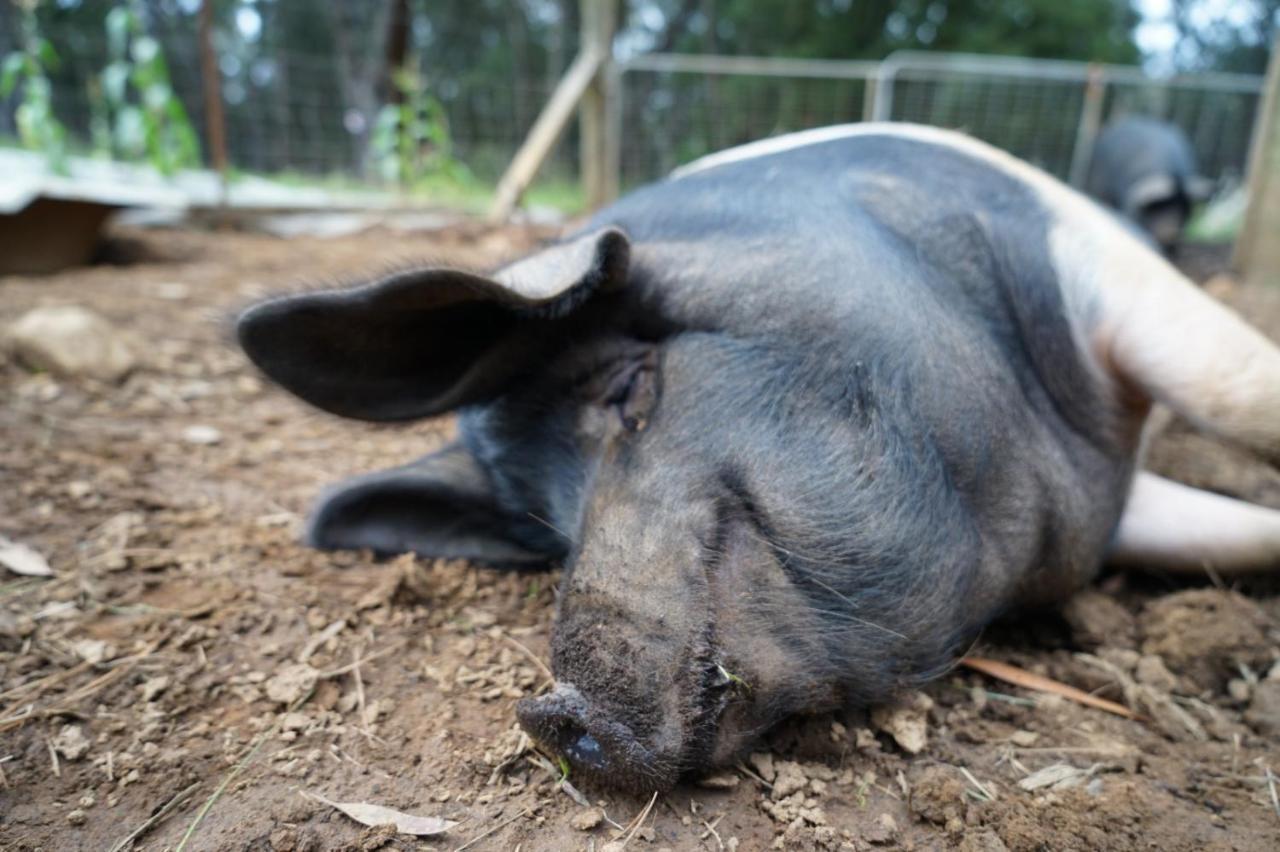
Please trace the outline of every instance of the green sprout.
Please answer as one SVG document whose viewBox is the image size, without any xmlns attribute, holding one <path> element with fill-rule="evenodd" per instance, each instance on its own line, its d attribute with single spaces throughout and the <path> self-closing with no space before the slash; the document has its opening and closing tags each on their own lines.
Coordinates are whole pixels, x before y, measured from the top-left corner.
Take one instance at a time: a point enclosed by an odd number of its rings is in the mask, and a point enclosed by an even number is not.
<svg viewBox="0 0 1280 852">
<path fill-rule="evenodd" d="M 567 780 L 570 774 L 571 766 L 568 760 L 562 755 L 557 758 L 559 768 L 561 773 L 561 780 Z"/>
<path fill-rule="evenodd" d="M 39 34 L 33 7 L 27 7 L 22 23 L 23 47 L 7 55 L 0 65 L 0 100 L 6 98 L 21 84 L 22 93 L 15 117 L 20 140 L 25 148 L 42 152 L 47 156 L 51 168 L 58 173 L 66 173 L 68 152 L 67 130 L 53 112 L 53 88 L 48 74 L 59 66 L 59 57 L 50 42 Z"/>
<path fill-rule="evenodd" d="M 746 691 L 751 691 L 751 686 L 744 678 L 727 670 L 721 665 L 717 663 L 716 667 L 719 674 L 724 678 L 736 686 Z"/>
</svg>

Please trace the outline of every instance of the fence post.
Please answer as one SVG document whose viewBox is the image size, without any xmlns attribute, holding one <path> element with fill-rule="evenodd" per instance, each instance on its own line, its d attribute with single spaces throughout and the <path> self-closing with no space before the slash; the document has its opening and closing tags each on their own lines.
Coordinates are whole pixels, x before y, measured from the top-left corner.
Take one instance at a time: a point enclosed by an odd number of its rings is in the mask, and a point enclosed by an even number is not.
<svg viewBox="0 0 1280 852">
<path fill-rule="evenodd" d="M 1277 35 L 1272 47 L 1265 84 L 1251 142 L 1247 178 L 1247 206 L 1244 222 L 1234 249 L 1233 262 L 1246 280 L 1280 285 L 1280 241 L 1275 238 L 1280 232 L 1280 35 Z"/>
<path fill-rule="evenodd" d="M 212 0 L 203 0 L 199 12 L 198 30 L 206 135 L 211 165 L 219 174 L 223 185 L 222 192 L 225 197 L 227 164 L 225 124 L 220 83 L 220 74 L 212 43 Z"/>
<path fill-rule="evenodd" d="M 1094 143 L 1100 127 L 1105 98 L 1106 83 L 1104 70 L 1098 64 L 1091 64 L 1088 69 L 1087 78 L 1081 112 L 1073 147 L 1069 173 L 1069 183 L 1074 187 L 1079 188 L 1083 186 L 1093 151 Z"/>
<path fill-rule="evenodd" d="M 610 185 L 616 186 L 616 174 L 610 176 L 611 154 L 610 102 L 616 95 L 615 89 L 616 77 L 612 72 L 612 43 L 617 24 L 618 7 L 616 0 L 580 0 L 581 32 L 582 50 L 595 49 L 603 58 L 603 64 L 584 94 L 580 109 L 580 166 L 587 206 L 593 209 L 611 200 Z"/>
</svg>

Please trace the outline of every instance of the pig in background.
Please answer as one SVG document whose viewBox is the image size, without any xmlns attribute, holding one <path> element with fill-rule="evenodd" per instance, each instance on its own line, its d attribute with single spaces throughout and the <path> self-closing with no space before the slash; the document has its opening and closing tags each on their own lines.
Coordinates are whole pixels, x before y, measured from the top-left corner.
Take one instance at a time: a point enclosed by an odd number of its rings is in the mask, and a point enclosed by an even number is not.
<svg viewBox="0 0 1280 852">
<path fill-rule="evenodd" d="M 1097 136 L 1085 184 L 1087 193 L 1116 211 L 1168 255 L 1176 251 L 1195 205 L 1207 199 L 1211 188 L 1210 182 L 1198 174 L 1194 152 L 1189 141 L 1181 129 L 1170 123 L 1146 117 L 1126 116 L 1110 122 Z"/>
</svg>

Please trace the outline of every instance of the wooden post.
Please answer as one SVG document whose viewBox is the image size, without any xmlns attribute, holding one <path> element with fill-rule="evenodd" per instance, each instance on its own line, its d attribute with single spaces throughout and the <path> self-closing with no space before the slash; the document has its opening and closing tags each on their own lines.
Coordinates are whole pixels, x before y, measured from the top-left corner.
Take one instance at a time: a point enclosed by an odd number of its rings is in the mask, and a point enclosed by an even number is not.
<svg viewBox="0 0 1280 852">
<path fill-rule="evenodd" d="M 591 48 L 604 57 L 604 67 L 593 78 L 583 96 L 580 111 L 580 168 L 587 206 L 592 209 L 599 207 L 616 195 L 616 188 L 610 193 L 610 186 L 616 187 L 616 175 L 610 175 L 611 166 L 610 113 L 611 101 L 618 95 L 614 90 L 618 78 L 609 72 L 613 38 L 616 30 L 618 9 L 616 0 L 580 0 L 581 31 L 582 49 Z"/>
<path fill-rule="evenodd" d="M 199 14 L 198 31 L 205 119 L 206 139 L 209 151 L 209 163 L 221 175 L 224 185 L 224 195 L 227 167 L 226 132 L 220 82 L 220 74 L 212 42 L 213 0 L 202 0 Z"/>
<path fill-rule="evenodd" d="M 1280 34 L 1273 44 L 1263 92 L 1251 142 L 1247 181 L 1247 204 L 1244 222 L 1235 246 L 1233 262 L 1246 281 L 1280 285 L 1280 160 Z"/>
<path fill-rule="evenodd" d="M 599 71 L 604 59 L 593 47 L 587 46 L 579 53 L 563 77 L 500 181 L 489 214 L 490 221 L 504 221 L 513 212 L 525 190 L 573 115 L 575 109 L 590 83 Z"/>
<path fill-rule="evenodd" d="M 616 27 L 617 0 L 580 0 L 583 20 L 579 53 L 562 78 L 499 182 L 488 216 L 491 221 L 503 221 L 511 215 L 537 171 L 546 159 L 580 103 L 583 107 L 581 164 L 588 202 L 594 207 L 616 193 L 616 167 L 618 143 L 609 129 L 611 92 L 616 86 L 617 75 L 606 69 L 611 65 L 613 32 Z M 587 96 L 594 88 L 595 96 Z"/>
<path fill-rule="evenodd" d="M 1100 127 L 1105 98 L 1105 90 L 1106 84 L 1103 69 L 1095 64 L 1090 64 L 1087 74 L 1087 79 L 1076 136 L 1073 147 L 1069 173 L 1069 183 L 1074 187 L 1079 188 L 1083 187 L 1091 160 L 1095 141 Z"/>
</svg>

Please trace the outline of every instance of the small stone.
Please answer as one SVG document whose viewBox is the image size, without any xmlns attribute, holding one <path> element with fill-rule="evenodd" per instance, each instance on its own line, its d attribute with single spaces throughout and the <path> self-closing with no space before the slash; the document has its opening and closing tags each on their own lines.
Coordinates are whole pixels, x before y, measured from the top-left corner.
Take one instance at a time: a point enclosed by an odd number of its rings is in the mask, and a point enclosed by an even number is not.
<svg viewBox="0 0 1280 852">
<path fill-rule="evenodd" d="M 221 431 L 212 426 L 199 424 L 186 427 L 181 436 L 186 443 L 202 446 L 214 445 L 220 443 L 223 437 Z"/>
<path fill-rule="evenodd" d="M 1273 681 L 1269 677 L 1254 688 L 1250 704 L 1244 715 L 1245 722 L 1263 735 L 1270 737 L 1280 735 L 1280 681 Z"/>
<path fill-rule="evenodd" d="M 82 826 L 86 821 L 87 816 L 84 810 L 78 808 L 69 812 L 66 817 L 68 822 L 69 823 L 74 826 Z"/>
<path fill-rule="evenodd" d="M 598 808 L 591 808 L 578 812 L 571 820 L 571 826 L 576 830 L 586 832 L 591 831 L 598 827 L 603 820 L 603 812 Z"/>
<path fill-rule="evenodd" d="M 1232 700 L 1242 704 L 1248 702 L 1252 693 L 1252 689 L 1248 681 L 1242 678 L 1232 678 L 1227 685 L 1227 691 Z"/>
<path fill-rule="evenodd" d="M 740 782 L 740 778 L 737 774 L 730 772 L 725 772 L 703 777 L 698 780 L 698 786 L 708 789 L 721 790 L 727 790 L 736 788 Z"/>
<path fill-rule="evenodd" d="M 933 701 L 925 694 L 917 691 L 906 696 L 896 704 L 879 706 L 872 709 L 871 718 L 872 725 L 890 736 L 906 753 L 914 755 L 920 753 L 928 744 L 928 711 L 933 707 Z"/>
<path fill-rule="evenodd" d="M 749 756 L 748 761 L 758 775 L 767 782 L 772 783 L 776 776 L 776 772 L 773 755 L 769 753 L 753 753 Z"/>
<path fill-rule="evenodd" d="M 80 725 L 65 725 L 53 741 L 54 749 L 61 754 L 69 761 L 76 761 L 82 758 L 88 751 L 90 747 L 90 742 L 85 736 Z"/>
<path fill-rule="evenodd" d="M 73 642 L 71 646 L 74 653 L 83 661 L 92 664 L 98 664 L 110 658 L 113 654 L 112 650 L 108 643 L 103 640 L 86 639 Z"/>
<path fill-rule="evenodd" d="M 1032 747 L 1038 740 L 1040 735 L 1038 733 L 1026 730 L 1019 730 L 1010 735 L 1010 741 L 1016 746 L 1023 748 Z"/>
<path fill-rule="evenodd" d="M 171 681 L 168 676 L 160 676 L 146 680 L 142 686 L 142 695 L 144 702 L 152 702 L 169 687 Z"/>
<path fill-rule="evenodd" d="M 898 835 L 898 828 L 895 820 L 889 813 L 883 813 L 873 822 L 865 827 L 862 832 L 863 838 L 866 842 L 875 845 L 882 845 L 892 843 Z"/>
<path fill-rule="evenodd" d="M 91 808 L 96 805 L 96 796 L 92 793 L 87 793 L 79 799 L 78 804 L 80 808 L 85 809 Z"/>
<path fill-rule="evenodd" d="M 303 713 L 297 712 L 285 713 L 281 720 L 281 729 L 287 731 L 299 731 L 308 727 L 311 721 L 309 716 Z"/>
<path fill-rule="evenodd" d="M 290 705 L 302 698 L 314 687 L 318 679 L 319 672 L 308 664 L 291 664 L 281 669 L 266 682 L 264 689 L 269 700 L 282 704 Z"/>
<path fill-rule="evenodd" d="M 72 305 L 36 308 L 28 312 L 11 325 L 7 335 L 9 347 L 19 359 L 32 368 L 51 371 L 74 377 L 84 377 L 116 383 L 135 368 L 136 361 L 132 348 L 123 335 L 101 316 L 83 307 Z"/>
<path fill-rule="evenodd" d="M 1161 657 L 1153 654 L 1146 654 L 1139 659 L 1135 671 L 1136 680 L 1162 692 L 1169 693 L 1176 691 L 1178 685 L 1177 678 L 1169 671 Z"/>
</svg>

